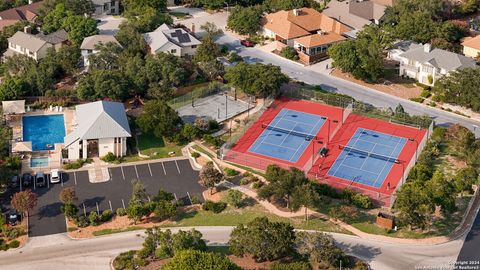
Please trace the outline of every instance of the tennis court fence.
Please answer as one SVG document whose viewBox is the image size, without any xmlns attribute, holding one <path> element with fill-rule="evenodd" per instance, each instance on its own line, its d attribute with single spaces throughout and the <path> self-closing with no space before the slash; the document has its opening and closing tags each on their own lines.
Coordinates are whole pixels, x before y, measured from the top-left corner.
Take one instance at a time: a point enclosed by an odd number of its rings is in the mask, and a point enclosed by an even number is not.
<svg viewBox="0 0 480 270">
<path fill-rule="evenodd" d="M 174 98 L 167 103 L 175 110 L 187 105 L 191 104 L 197 99 L 206 97 L 223 92 L 231 91 L 230 87 L 220 83 L 214 82 L 205 87 L 201 87 L 181 96 Z"/>
</svg>

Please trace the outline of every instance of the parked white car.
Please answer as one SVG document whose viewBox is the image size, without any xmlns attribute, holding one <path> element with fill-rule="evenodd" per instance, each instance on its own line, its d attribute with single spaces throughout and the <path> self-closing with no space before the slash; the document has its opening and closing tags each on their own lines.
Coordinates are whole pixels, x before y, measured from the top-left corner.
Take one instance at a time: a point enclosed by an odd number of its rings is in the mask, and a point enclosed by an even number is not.
<svg viewBox="0 0 480 270">
<path fill-rule="evenodd" d="M 50 182 L 53 183 L 60 183 L 62 180 L 62 176 L 61 172 L 57 169 L 53 169 L 52 171 L 51 169 L 50 176 Z"/>
</svg>

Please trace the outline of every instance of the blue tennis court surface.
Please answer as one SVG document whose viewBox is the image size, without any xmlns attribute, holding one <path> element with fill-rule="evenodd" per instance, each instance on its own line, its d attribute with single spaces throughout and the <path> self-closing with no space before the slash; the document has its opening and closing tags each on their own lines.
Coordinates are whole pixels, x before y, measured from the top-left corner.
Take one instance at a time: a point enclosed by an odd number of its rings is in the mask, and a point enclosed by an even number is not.
<svg viewBox="0 0 480 270">
<path fill-rule="evenodd" d="M 381 187 L 384 181 L 403 148 L 406 142 L 406 138 L 399 137 L 366 129 L 360 128 L 357 130 L 327 173 L 328 175 L 377 188 Z"/>
<path fill-rule="evenodd" d="M 263 131 L 248 151 L 251 152 L 295 163 L 301 157 L 312 138 L 316 135 L 323 125 L 325 121 L 321 116 L 310 114 L 288 109 L 282 109 L 268 126 Z"/>
</svg>

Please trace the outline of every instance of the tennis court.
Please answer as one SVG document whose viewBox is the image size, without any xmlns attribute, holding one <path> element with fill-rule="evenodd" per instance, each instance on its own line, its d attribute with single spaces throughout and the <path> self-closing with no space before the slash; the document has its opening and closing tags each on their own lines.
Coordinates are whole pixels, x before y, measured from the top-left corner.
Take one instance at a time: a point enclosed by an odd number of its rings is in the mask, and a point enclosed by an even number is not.
<svg viewBox="0 0 480 270">
<path fill-rule="evenodd" d="M 316 138 L 317 134 L 320 130 L 326 120 L 326 117 L 297 111 L 295 110 L 283 108 L 269 124 L 262 124 L 263 131 L 262 132 L 248 150 L 248 152 L 254 153 L 283 160 L 294 163 L 301 157 L 312 140 Z"/>
<path fill-rule="evenodd" d="M 384 133 L 363 128 L 358 128 L 350 139 L 347 145 L 343 146 L 338 146 L 343 149 L 335 162 L 330 168 L 327 174 L 335 177 L 362 184 L 376 188 L 380 188 L 388 175 L 393 165 L 399 162 L 398 157 L 407 142 L 406 138 L 396 136 Z"/>
</svg>

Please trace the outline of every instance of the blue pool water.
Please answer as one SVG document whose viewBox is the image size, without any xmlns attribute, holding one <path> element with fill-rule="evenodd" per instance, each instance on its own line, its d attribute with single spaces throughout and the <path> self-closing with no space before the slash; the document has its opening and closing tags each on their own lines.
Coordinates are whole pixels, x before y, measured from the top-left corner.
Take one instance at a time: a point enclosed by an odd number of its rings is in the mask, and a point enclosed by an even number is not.
<svg viewBox="0 0 480 270">
<path fill-rule="evenodd" d="M 31 158 L 30 162 L 30 166 L 33 168 L 44 168 L 48 167 L 49 164 L 48 157 L 33 157 L 35 158 Z"/>
<path fill-rule="evenodd" d="M 22 118 L 23 122 L 23 141 L 31 141 L 32 145 L 33 151 L 53 150 L 55 143 L 64 143 L 65 131 L 64 118 L 63 114 L 58 114 L 56 115 L 25 116 Z"/>
</svg>

